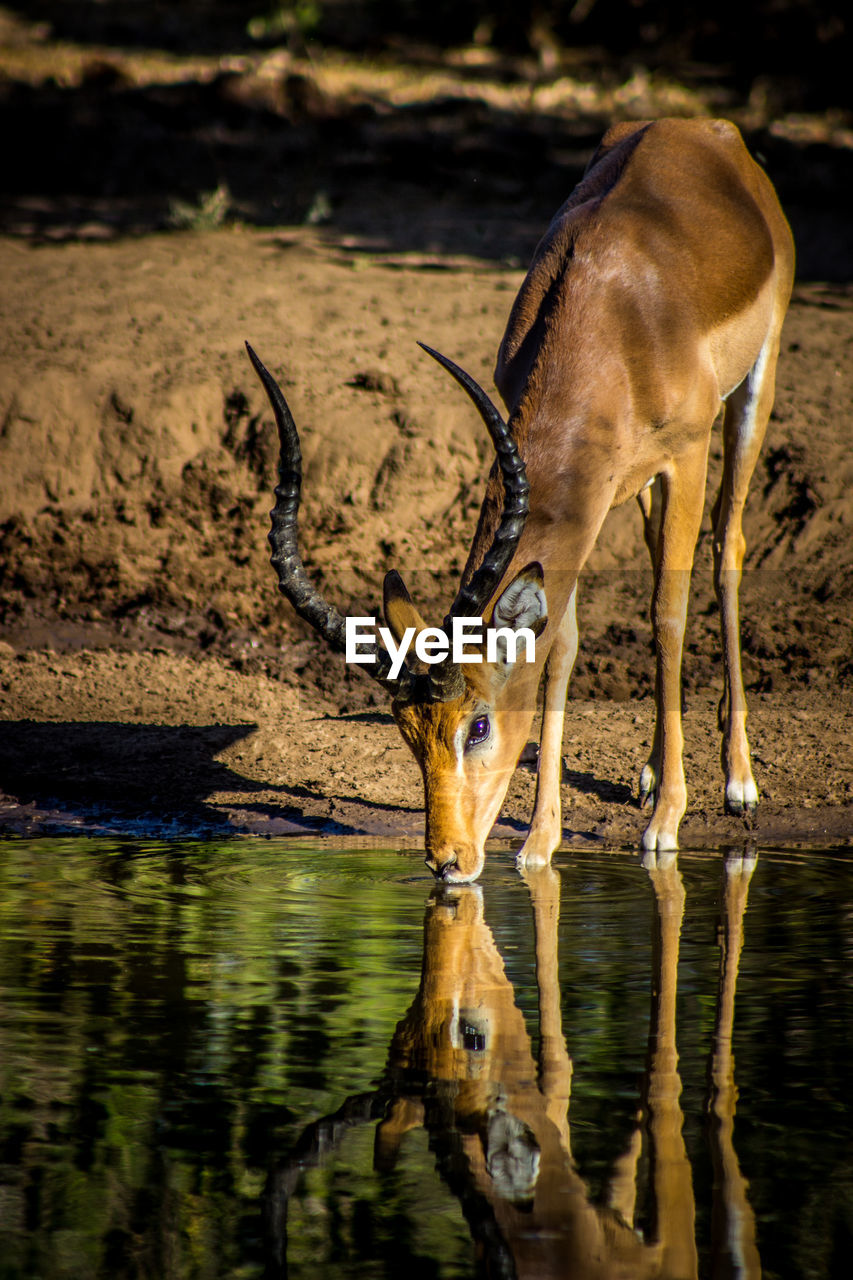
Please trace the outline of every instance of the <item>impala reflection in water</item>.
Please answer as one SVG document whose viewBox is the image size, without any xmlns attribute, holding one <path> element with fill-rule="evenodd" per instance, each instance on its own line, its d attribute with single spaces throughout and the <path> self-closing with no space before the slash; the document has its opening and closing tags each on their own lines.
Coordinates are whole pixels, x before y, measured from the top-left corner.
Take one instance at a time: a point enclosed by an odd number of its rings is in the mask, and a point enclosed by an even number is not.
<svg viewBox="0 0 853 1280">
<path fill-rule="evenodd" d="M 640 1277 L 682 1278 L 698 1275 L 692 1171 L 685 1149 L 676 1035 L 677 973 L 685 890 L 674 855 L 648 855 L 646 868 L 654 891 L 651 1018 L 646 1070 L 635 1129 L 624 1149 L 615 1152 L 604 1201 L 593 1201 L 571 1154 L 570 1104 L 573 1067 L 562 1028 L 558 973 L 559 873 L 550 867 L 525 875 L 533 906 L 540 1045 L 537 1056 L 493 935 L 484 917 L 482 892 L 477 886 L 436 887 L 426 908 L 422 974 L 418 994 L 392 1038 L 384 1081 L 377 1093 L 349 1100 L 335 1115 L 306 1129 L 293 1158 L 283 1162 L 269 1183 L 268 1199 L 278 1261 L 285 1266 L 287 1202 L 298 1172 L 334 1145 L 351 1124 L 376 1120 L 375 1166 L 382 1173 L 392 1169 L 409 1130 L 425 1128 L 441 1176 L 460 1202 L 486 1275 L 539 1278 Z M 734 856 L 725 861 L 719 985 L 708 1075 L 707 1111 L 713 1170 L 712 1275 L 760 1276 L 754 1219 L 732 1140 L 736 1099 L 731 1045 L 735 990 L 753 857 Z M 646 1204 L 638 1204 L 639 1171 L 645 1146 L 649 1171 Z"/>
</svg>

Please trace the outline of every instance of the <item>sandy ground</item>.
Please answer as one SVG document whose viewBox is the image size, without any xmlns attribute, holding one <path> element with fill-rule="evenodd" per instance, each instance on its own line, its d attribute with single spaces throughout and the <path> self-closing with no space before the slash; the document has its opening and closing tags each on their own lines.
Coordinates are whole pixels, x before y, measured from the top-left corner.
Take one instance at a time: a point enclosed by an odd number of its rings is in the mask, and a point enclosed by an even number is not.
<svg viewBox="0 0 853 1280">
<path fill-rule="evenodd" d="M 383 572 L 397 566 L 425 611 L 438 620 L 453 593 L 474 526 L 491 450 L 481 425 L 459 390 L 415 345 L 420 338 L 459 360 L 488 388 L 500 336 L 526 260 L 557 202 L 548 190 L 512 218 L 515 187 L 461 207 L 441 189 L 379 188 L 372 177 L 342 200 L 331 176 L 332 213 L 285 227 L 233 226 L 165 232 L 134 223 L 131 235 L 90 200 L 88 222 L 61 202 L 16 200 L 0 209 L 7 235 L 0 244 L 0 832 L 317 833 L 415 843 L 423 830 L 421 783 L 375 684 L 326 654 L 278 596 L 265 541 L 277 460 L 271 415 L 242 348 L 247 338 L 280 377 L 302 432 L 305 458 L 304 552 L 317 581 L 343 611 L 378 614 Z M 762 803 L 754 832 L 723 812 L 715 706 L 722 685 L 707 514 L 697 556 L 685 661 L 686 755 L 690 806 L 681 831 L 685 847 L 853 840 L 853 449 L 853 307 L 847 234 L 825 200 L 812 218 L 787 175 L 805 259 L 784 335 L 776 406 L 745 519 L 748 550 L 742 607 L 751 737 Z M 571 690 L 564 747 L 565 843 L 633 844 L 644 826 L 635 790 L 652 734 L 652 659 L 647 618 L 650 577 L 634 503 L 610 516 L 581 587 L 581 655 Z M 523 768 L 515 776 L 495 835 L 517 839 L 531 807 L 535 776 Z M 711 492 L 722 454 L 714 441 Z M 316 114 L 330 113 L 328 87 Z"/>
<path fill-rule="evenodd" d="M 479 422 L 414 343 L 420 336 L 460 358 L 485 382 L 520 271 L 473 261 L 436 264 L 389 255 L 351 256 L 330 236 L 225 230 L 100 245 L 0 246 L 4 312 L 2 330 L 4 641 L 0 647 L 2 827 L 8 832 L 76 830 L 165 833 L 314 831 L 415 839 L 422 830 L 421 782 L 374 683 L 325 655 L 278 597 L 265 542 L 275 459 L 270 416 L 240 346 L 245 335 L 282 375 L 306 444 L 305 556 L 341 607 L 377 612 L 383 569 L 394 563 L 437 614 L 464 559 L 489 455 Z M 850 616 L 853 458 L 848 445 L 853 298 L 843 287 L 799 286 L 786 329 L 777 405 L 746 522 L 750 557 L 742 595 L 752 737 L 763 800 L 755 835 L 762 842 L 833 842 L 853 836 L 853 779 Z M 581 656 L 570 702 L 565 741 L 566 841 L 631 843 L 644 825 L 634 797 L 652 728 L 650 645 L 645 615 L 650 580 L 632 503 L 612 515 L 583 586 Z M 723 815 L 714 707 L 720 676 L 707 530 L 698 553 L 685 666 L 687 765 L 691 802 L 682 840 L 688 846 L 738 842 L 744 825 Z M 496 835 L 519 833 L 532 801 L 534 774 L 516 773 Z"/>
</svg>

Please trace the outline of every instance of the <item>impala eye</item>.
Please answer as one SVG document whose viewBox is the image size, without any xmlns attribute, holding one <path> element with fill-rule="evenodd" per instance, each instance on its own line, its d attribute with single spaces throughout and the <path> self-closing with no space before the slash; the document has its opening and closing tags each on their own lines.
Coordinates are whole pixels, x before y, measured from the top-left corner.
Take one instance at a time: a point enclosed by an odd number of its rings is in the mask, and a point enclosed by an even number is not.
<svg viewBox="0 0 853 1280">
<path fill-rule="evenodd" d="M 468 1052 L 483 1053 L 487 1046 L 485 1033 L 480 1027 L 466 1020 L 460 1019 L 459 1030 L 463 1048 Z"/>
<path fill-rule="evenodd" d="M 489 737 L 490 731 L 490 722 L 488 716 L 479 716 L 470 723 L 468 734 L 465 745 L 466 750 L 484 741 Z"/>
</svg>

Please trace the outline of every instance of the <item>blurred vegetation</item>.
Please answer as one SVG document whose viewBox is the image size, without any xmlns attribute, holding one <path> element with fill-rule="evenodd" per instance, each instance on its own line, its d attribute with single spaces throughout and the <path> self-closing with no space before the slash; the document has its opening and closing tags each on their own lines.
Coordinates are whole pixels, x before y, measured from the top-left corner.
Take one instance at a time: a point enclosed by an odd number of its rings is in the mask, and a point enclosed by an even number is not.
<svg viewBox="0 0 853 1280">
<path fill-rule="evenodd" d="M 648 67 L 669 69 L 692 63 L 728 69 L 741 89 L 762 76 L 782 77 L 803 106 L 851 101 L 851 11 L 848 0 L 723 0 L 710 4 L 695 0 L 512 0 L 433 0 L 428 6 L 416 0 L 220 0 L 21 0 L 8 6 L 29 20 L 47 23 L 57 38 L 150 46 L 184 53 L 234 50 L 264 44 L 319 42 L 358 51 L 401 50 L 402 42 L 422 42 L 439 49 L 472 44 L 510 55 L 532 58 L 540 73 L 554 71 L 576 50 L 591 50 L 609 58 L 635 58 Z"/>
<path fill-rule="evenodd" d="M 226 185 L 221 184 L 215 190 L 201 193 L 197 201 L 192 203 L 174 199 L 171 204 L 169 219 L 170 225 L 176 229 L 199 231 L 209 230 L 223 225 L 227 218 L 231 197 Z"/>
<path fill-rule="evenodd" d="M 0 8 L 0 125 L 9 153 L 0 184 L 0 232 L 33 239 L 107 238 L 178 227 L 197 229 L 234 222 L 249 226 L 329 225 L 336 234 L 400 250 L 459 252 L 526 262 L 548 215 L 575 185 L 605 127 L 616 120 L 711 114 L 732 118 L 773 179 L 794 230 L 802 278 L 845 281 L 853 277 L 853 234 L 848 214 L 853 155 L 850 18 L 841 0 L 722 0 L 713 7 L 660 0 L 573 0 L 565 3 L 381 0 L 23 0 Z"/>
</svg>

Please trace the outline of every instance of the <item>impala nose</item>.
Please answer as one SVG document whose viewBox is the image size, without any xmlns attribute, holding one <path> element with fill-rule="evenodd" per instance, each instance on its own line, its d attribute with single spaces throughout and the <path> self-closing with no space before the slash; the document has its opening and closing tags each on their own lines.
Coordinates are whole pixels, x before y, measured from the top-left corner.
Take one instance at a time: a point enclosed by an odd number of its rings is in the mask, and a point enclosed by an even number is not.
<svg viewBox="0 0 853 1280">
<path fill-rule="evenodd" d="M 453 870 L 457 865 L 457 856 L 454 852 L 445 857 L 435 854 L 429 854 L 425 860 L 427 866 L 437 879 L 442 880 L 446 880 L 452 877 Z"/>
<path fill-rule="evenodd" d="M 428 850 L 425 860 L 426 864 L 438 880 L 456 885 L 470 883 L 476 880 L 482 871 L 484 860 L 484 853 L 473 844 L 463 843 L 454 847 Z"/>
</svg>

